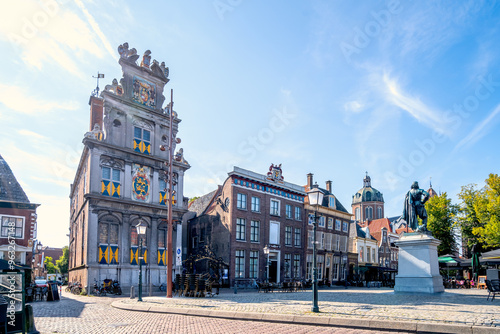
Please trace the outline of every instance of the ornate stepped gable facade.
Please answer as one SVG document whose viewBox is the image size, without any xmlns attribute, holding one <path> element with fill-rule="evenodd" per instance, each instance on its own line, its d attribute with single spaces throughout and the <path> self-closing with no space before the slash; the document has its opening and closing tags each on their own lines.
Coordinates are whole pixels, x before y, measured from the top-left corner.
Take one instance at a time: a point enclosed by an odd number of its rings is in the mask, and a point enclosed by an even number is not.
<svg viewBox="0 0 500 334">
<path fill-rule="evenodd" d="M 281 282 L 291 279 L 303 279 L 305 275 L 305 228 L 304 199 L 306 195 L 303 187 L 284 181 L 281 166 L 271 165 L 268 174 L 259 174 L 236 166 L 222 185 L 216 190 L 192 202 L 190 206 L 190 216 L 188 221 L 190 253 L 194 255 L 199 254 L 207 261 L 193 259 L 193 269 L 198 273 L 204 273 L 214 267 L 210 264 L 218 261 L 220 270 L 227 269 L 220 274 L 224 284 L 234 285 L 235 281 L 246 284 L 253 279 L 261 281 Z M 267 245 L 270 254 L 265 254 L 264 250 Z"/>
<path fill-rule="evenodd" d="M 333 284 L 344 281 L 349 278 L 356 263 L 356 254 L 349 250 L 349 242 L 350 228 L 352 216 L 344 207 L 333 193 L 332 186 L 332 181 L 326 181 L 326 189 L 318 187 L 324 193 L 323 203 L 319 208 L 317 214 L 319 218 L 316 235 L 317 245 L 317 256 L 318 280 L 331 283 Z M 305 211 L 308 215 L 307 224 L 308 235 L 306 253 L 306 279 L 312 279 L 313 251 L 313 230 L 312 221 L 316 208 L 309 205 L 306 197 Z M 306 192 L 318 185 L 313 185 L 313 174 L 308 174 L 305 189 Z"/>
<path fill-rule="evenodd" d="M 34 240 L 37 238 L 37 220 L 36 210 L 39 205 L 30 202 L 27 196 L 15 177 L 9 166 L 0 154 L 0 254 L 0 259 L 9 260 L 13 254 L 15 263 L 31 266 L 32 262 Z M 14 239 L 15 246 L 13 250 L 11 243 Z M 14 249 L 14 254 L 11 253 Z"/>
<path fill-rule="evenodd" d="M 182 148 L 177 152 L 173 164 L 174 181 L 173 179 L 172 211 L 174 223 L 173 236 L 173 250 L 167 250 L 168 184 L 165 179 L 166 162 L 169 158 L 169 151 L 160 149 L 160 145 L 175 147 L 181 140 L 176 138 L 180 120 L 169 104 L 163 110 L 164 99 L 164 88 L 168 81 L 168 68 L 151 59 L 150 50 L 146 51 L 139 65 L 137 52 L 125 43 L 118 48 L 123 75 L 120 81 L 114 79 L 110 85 L 106 85 L 99 97 L 90 96 L 90 132 L 86 133 L 83 140 L 84 148 L 70 193 L 71 205 L 70 209 L 69 262 L 69 281 L 80 281 L 85 286 L 107 279 L 118 280 L 124 288 L 138 284 L 139 238 L 135 226 L 141 220 L 147 223 L 147 233 L 143 240 L 143 262 L 145 266 L 144 285 L 166 283 L 167 251 L 179 254 L 170 269 L 179 271 L 182 252 L 182 225 L 178 225 L 187 209 L 187 198 L 183 198 L 183 185 L 184 173 L 190 166 L 183 156 Z M 170 138 L 170 117 L 173 117 L 172 138 Z"/>
</svg>

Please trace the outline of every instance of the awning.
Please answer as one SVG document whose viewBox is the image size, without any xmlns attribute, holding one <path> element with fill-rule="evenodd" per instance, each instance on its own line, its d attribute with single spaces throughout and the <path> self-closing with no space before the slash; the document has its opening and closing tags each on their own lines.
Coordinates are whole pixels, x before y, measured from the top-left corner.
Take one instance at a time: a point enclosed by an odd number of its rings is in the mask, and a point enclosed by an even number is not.
<svg viewBox="0 0 500 334">
<path fill-rule="evenodd" d="M 438 257 L 438 261 L 440 264 L 444 264 L 448 266 L 457 266 L 458 264 L 458 263 L 453 257 L 449 256 L 440 256 L 442 257 Z"/>
<path fill-rule="evenodd" d="M 500 264 L 500 249 L 496 249 L 488 252 L 483 253 L 481 257 L 480 258 L 480 263 L 482 264 L 491 265 Z"/>
</svg>

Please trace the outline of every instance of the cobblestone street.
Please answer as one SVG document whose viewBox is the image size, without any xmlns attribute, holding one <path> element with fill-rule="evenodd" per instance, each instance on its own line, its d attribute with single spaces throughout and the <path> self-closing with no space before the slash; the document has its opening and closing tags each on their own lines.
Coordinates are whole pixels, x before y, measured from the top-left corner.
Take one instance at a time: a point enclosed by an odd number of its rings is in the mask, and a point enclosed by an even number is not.
<svg viewBox="0 0 500 334">
<path fill-rule="evenodd" d="M 201 317 L 144 312 L 137 312 L 122 310 L 111 307 L 111 302 L 122 299 L 117 297 L 97 297 L 77 296 L 63 292 L 63 298 L 57 302 L 40 302 L 32 303 L 35 317 L 36 328 L 42 333 L 139 333 L 143 334 L 150 333 L 181 333 L 192 334 L 205 333 L 209 334 L 222 333 L 264 333 L 268 334 L 295 333 L 359 333 L 363 334 L 376 333 L 386 333 L 381 331 L 377 331 L 331 327 L 284 324 L 254 321 L 233 320 Z"/>
<path fill-rule="evenodd" d="M 349 319 L 370 319 L 382 321 L 393 321 L 419 323 L 419 322 L 454 325 L 496 327 L 500 330 L 500 300 L 487 301 L 487 290 L 475 289 L 447 289 L 443 294 L 395 294 L 392 289 L 384 288 L 352 288 L 346 289 L 337 287 L 319 290 L 319 300 L 320 314 L 314 314 L 310 313 L 311 303 L 311 291 L 288 293 L 277 292 L 273 293 L 240 292 L 236 295 L 227 290 L 219 296 L 212 298 L 176 298 L 168 299 L 161 297 L 147 297 L 142 305 L 148 304 L 156 309 L 167 308 L 191 308 L 203 310 L 231 311 L 243 313 L 254 313 L 315 316 Z M 119 304 L 137 305 L 136 300 L 122 299 Z"/>
</svg>

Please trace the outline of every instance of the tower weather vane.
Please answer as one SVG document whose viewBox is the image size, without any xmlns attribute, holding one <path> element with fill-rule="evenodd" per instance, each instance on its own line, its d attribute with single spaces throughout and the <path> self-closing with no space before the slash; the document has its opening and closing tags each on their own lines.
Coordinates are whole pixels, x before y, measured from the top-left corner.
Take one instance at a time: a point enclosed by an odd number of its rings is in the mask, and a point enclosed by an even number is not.
<svg viewBox="0 0 500 334">
<path fill-rule="evenodd" d="M 97 84 L 95 91 L 94 89 L 91 95 L 95 97 L 98 97 L 99 93 L 99 80 L 100 78 L 104 78 L 104 74 L 98 72 L 97 76 L 98 77 L 94 76 L 91 77 L 96 78 Z"/>
</svg>

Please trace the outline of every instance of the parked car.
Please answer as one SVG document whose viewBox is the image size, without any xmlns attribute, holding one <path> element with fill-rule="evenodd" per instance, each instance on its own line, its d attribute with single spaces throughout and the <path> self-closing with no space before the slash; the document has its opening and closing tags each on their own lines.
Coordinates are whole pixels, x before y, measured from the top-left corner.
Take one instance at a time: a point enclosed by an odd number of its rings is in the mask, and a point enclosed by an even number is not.
<svg viewBox="0 0 500 334">
<path fill-rule="evenodd" d="M 48 287 L 48 285 L 47 280 L 43 279 L 36 279 L 35 282 L 36 287 Z"/>
<path fill-rule="evenodd" d="M 51 280 L 47 282 L 49 283 L 47 284 L 57 284 L 59 286 L 63 285 L 62 284 L 62 282 L 53 280 Z"/>
</svg>

